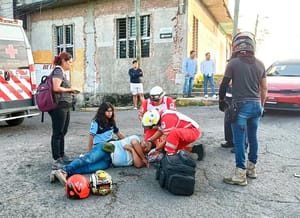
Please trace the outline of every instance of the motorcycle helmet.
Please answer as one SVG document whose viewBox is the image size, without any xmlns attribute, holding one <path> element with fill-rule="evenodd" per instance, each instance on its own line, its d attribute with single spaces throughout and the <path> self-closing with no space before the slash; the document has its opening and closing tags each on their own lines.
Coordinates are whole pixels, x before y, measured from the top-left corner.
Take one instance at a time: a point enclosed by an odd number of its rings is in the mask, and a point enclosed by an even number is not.
<svg viewBox="0 0 300 218">
<path fill-rule="evenodd" d="M 142 121 L 142 126 L 145 128 L 151 129 L 152 128 L 156 126 L 157 126 L 158 123 L 160 119 L 160 115 L 158 111 L 154 109 L 154 110 L 147 111 L 143 116 Z"/>
<path fill-rule="evenodd" d="M 106 195 L 112 192 L 112 178 L 107 172 L 102 170 L 99 170 L 90 176 L 90 181 L 92 193 L 96 195 Z"/>
<path fill-rule="evenodd" d="M 233 38 L 232 43 L 232 52 L 235 53 L 242 51 L 248 51 L 254 53 L 255 51 L 256 43 L 255 38 L 253 34 L 249 32 L 239 32 L 241 33 L 237 33 Z"/>
<path fill-rule="evenodd" d="M 157 86 L 153 87 L 150 91 L 150 100 L 153 101 L 157 102 L 158 101 L 163 98 L 163 95 L 164 97 L 166 93 L 163 90 L 160 86 Z"/>
<path fill-rule="evenodd" d="M 90 193 L 90 184 L 88 179 L 84 176 L 79 174 L 75 174 L 68 178 L 65 185 L 65 189 L 67 197 L 68 197 L 71 199 L 83 199 L 88 197 Z"/>
</svg>

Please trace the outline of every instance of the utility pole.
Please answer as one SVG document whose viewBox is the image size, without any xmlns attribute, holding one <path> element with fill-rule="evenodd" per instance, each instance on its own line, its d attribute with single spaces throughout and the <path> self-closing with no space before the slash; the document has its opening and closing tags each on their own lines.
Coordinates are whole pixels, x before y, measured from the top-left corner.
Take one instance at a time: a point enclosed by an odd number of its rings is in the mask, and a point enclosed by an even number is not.
<svg viewBox="0 0 300 218">
<path fill-rule="evenodd" d="M 257 14 L 255 25 L 254 35 L 255 41 L 257 37 L 257 33 L 259 18 L 259 14 Z"/>
<path fill-rule="evenodd" d="M 234 15 L 234 22 L 233 31 L 232 35 L 235 36 L 237 32 L 238 24 L 239 12 L 239 8 L 240 0 L 235 0 Z"/>
<path fill-rule="evenodd" d="M 136 33 L 136 57 L 140 67 L 141 67 L 142 63 L 141 62 L 141 39 L 140 22 L 140 0 L 135 0 L 135 17 Z"/>
</svg>

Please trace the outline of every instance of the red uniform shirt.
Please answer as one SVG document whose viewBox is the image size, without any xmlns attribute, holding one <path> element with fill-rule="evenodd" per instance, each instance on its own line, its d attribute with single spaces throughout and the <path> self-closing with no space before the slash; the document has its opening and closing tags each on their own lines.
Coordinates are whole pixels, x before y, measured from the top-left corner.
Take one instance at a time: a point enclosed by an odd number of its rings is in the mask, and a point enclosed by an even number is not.
<svg viewBox="0 0 300 218">
<path fill-rule="evenodd" d="M 183 128 L 194 128 L 198 129 L 199 128 L 199 124 L 198 123 L 187 116 L 181 113 L 176 111 L 167 110 L 163 113 L 162 114 L 160 119 L 160 123 L 159 130 L 160 130 L 165 134 L 163 135 L 168 135 L 169 132 L 174 129 Z"/>
</svg>

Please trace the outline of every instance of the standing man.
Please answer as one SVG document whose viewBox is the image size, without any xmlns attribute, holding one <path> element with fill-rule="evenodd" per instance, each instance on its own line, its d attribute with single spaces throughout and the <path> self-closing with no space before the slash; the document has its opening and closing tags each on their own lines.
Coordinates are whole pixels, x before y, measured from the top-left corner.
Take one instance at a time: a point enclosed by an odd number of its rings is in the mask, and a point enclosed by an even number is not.
<svg viewBox="0 0 300 218">
<path fill-rule="evenodd" d="M 133 101 L 134 109 L 137 110 L 138 102 L 138 96 L 139 98 L 141 103 L 144 101 L 143 86 L 141 79 L 141 78 L 143 75 L 143 74 L 142 70 L 138 67 L 138 63 L 135 59 L 132 63 L 133 67 L 130 69 L 129 69 L 128 73 L 130 77 L 130 90 L 132 94 L 133 98 Z"/>
<path fill-rule="evenodd" d="M 208 98 L 208 94 L 207 87 L 209 81 L 211 88 L 213 96 L 211 97 L 216 98 L 215 88 L 214 81 L 214 74 L 216 69 L 214 61 L 210 59 L 211 57 L 210 53 L 208 51 L 205 55 L 205 60 L 201 62 L 201 73 L 203 74 L 204 80 L 204 97 L 207 98 Z"/>
<path fill-rule="evenodd" d="M 232 79 L 232 108 L 235 108 L 237 113 L 231 113 L 231 117 L 235 114 L 237 115 L 232 124 L 233 136 L 233 141 L 235 148 L 235 158 L 236 166 L 234 175 L 231 177 L 225 177 L 223 181 L 228 184 L 240 185 L 244 186 L 247 185 L 247 177 L 255 179 L 257 177 L 256 170 L 257 157 L 258 150 L 257 131 L 260 118 L 263 112 L 263 108 L 266 98 L 267 91 L 266 74 L 264 64 L 254 56 L 255 52 L 255 43 L 254 34 L 247 32 L 240 32 L 233 38 L 232 49 L 233 55 L 226 67 L 225 74 L 220 87 L 219 96 L 219 102 L 220 110 L 224 109 L 226 106 L 224 99 L 227 87 Z M 245 142 L 246 130 L 249 144 L 249 149 L 247 167 L 245 163 Z"/>
<path fill-rule="evenodd" d="M 183 97 L 195 97 L 191 95 L 193 87 L 194 77 L 197 72 L 197 60 L 195 59 L 196 57 L 196 51 L 192 50 L 191 52 L 190 50 L 190 57 L 185 59 L 182 65 L 182 72 L 184 73 L 185 77 L 183 91 Z"/>
</svg>

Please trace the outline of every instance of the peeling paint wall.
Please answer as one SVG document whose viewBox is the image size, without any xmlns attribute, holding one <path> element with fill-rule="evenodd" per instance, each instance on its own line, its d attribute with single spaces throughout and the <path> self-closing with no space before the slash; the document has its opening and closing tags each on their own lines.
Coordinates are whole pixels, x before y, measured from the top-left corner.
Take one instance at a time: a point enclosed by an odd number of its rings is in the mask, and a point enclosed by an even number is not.
<svg viewBox="0 0 300 218">
<path fill-rule="evenodd" d="M 35 63 L 44 64 L 52 63 L 53 59 L 53 34 L 52 26 L 74 24 L 75 39 L 75 52 L 71 77 L 71 85 L 82 91 L 82 100 L 88 101 L 92 104 L 97 104 L 105 96 L 114 94 L 121 95 L 130 95 L 128 70 L 131 66 L 132 58 L 119 59 L 116 54 L 117 50 L 116 29 L 116 19 L 134 16 L 134 0 L 99 0 L 97 1 L 90 1 L 86 4 L 74 5 L 54 9 L 42 10 L 31 15 L 30 19 L 31 23 L 31 35 L 32 47 Z M 150 58 L 142 58 L 141 67 L 144 73 L 143 83 L 145 94 L 155 85 L 159 85 L 163 87 L 168 94 L 181 94 L 183 84 L 175 84 L 176 77 L 181 74 L 181 67 L 182 61 L 188 54 L 191 46 L 190 29 L 190 24 L 193 14 L 199 17 L 200 24 L 199 27 L 199 41 L 200 55 L 211 45 L 216 52 L 222 45 L 223 37 L 219 30 L 212 33 L 210 29 L 216 29 L 215 24 L 205 10 L 199 5 L 198 1 L 184 1 L 191 2 L 189 8 L 184 11 L 179 11 L 179 4 L 183 1 L 175 0 L 164 1 L 158 0 L 141 0 L 140 15 L 150 15 Z M 161 38 L 160 34 L 166 30 L 171 31 L 173 37 L 169 38 Z"/>
</svg>

